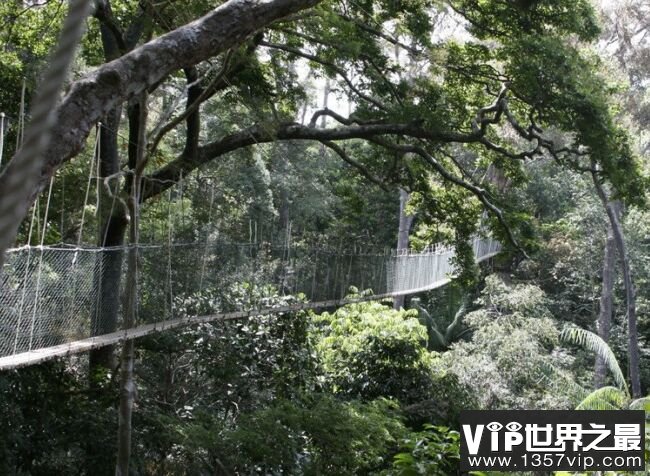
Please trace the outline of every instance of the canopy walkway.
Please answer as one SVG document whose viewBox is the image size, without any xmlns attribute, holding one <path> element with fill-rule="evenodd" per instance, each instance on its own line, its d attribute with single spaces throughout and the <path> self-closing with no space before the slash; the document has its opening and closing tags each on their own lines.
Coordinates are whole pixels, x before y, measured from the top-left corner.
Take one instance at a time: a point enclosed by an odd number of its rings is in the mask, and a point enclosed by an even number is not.
<svg viewBox="0 0 650 476">
<path fill-rule="evenodd" d="M 383 254 L 369 254 L 292 246 L 272 246 L 268 244 L 230 244 L 209 242 L 200 244 L 139 245 L 138 319 L 134 327 L 124 329 L 121 322 L 106 322 L 106 306 L 111 306 L 116 316 L 115 303 L 122 300 L 106 297 L 119 292 L 108 280 L 108 273 L 117 266 L 118 273 L 124 273 L 125 248 L 107 248 L 28 246 L 8 251 L 2 275 L 0 295 L 0 370 L 20 367 L 187 325 L 299 310 L 328 308 L 361 301 L 377 300 L 434 289 L 447 284 L 454 274 L 454 249 L 441 246 L 421 253 L 391 251 Z M 477 262 L 485 260 L 500 252 L 500 244 L 491 238 L 475 238 L 472 243 Z M 350 286 L 369 291 L 356 295 L 349 295 Z"/>
<path fill-rule="evenodd" d="M 32 116 L 25 131 L 19 129 L 18 152 L 0 175 L 5 184 L 0 200 L 0 262 L 3 268 L 0 283 L 0 370 L 20 367 L 108 345 L 185 325 L 306 309 L 327 308 L 360 301 L 376 300 L 434 289 L 447 283 L 454 274 L 454 249 L 441 247 L 416 254 L 410 252 L 377 254 L 347 253 L 294 246 L 273 247 L 263 243 L 239 245 L 207 242 L 202 244 L 155 246 L 139 245 L 138 302 L 136 325 L 124 326 L 115 316 L 121 316 L 120 284 L 125 282 L 122 276 L 127 248 L 96 248 L 77 246 L 43 246 L 45 225 L 40 245 L 8 250 L 2 264 L 3 251 L 14 241 L 18 227 L 27 212 L 25 208 L 37 187 L 50 134 L 55 120 L 54 109 L 92 2 L 76 0 L 71 3 L 59 41 L 32 107 Z M 492 239 L 476 237 L 472 242 L 476 261 L 484 261 L 499 252 L 500 245 Z M 5 116 L 0 114 L 0 163 L 4 146 Z M 351 285 L 373 292 L 348 295 Z M 88 200 L 93 168 L 91 160 L 84 210 Z M 44 221 L 46 225 L 53 180 L 52 175 Z M 18 124 L 24 124 L 24 97 Z"/>
</svg>

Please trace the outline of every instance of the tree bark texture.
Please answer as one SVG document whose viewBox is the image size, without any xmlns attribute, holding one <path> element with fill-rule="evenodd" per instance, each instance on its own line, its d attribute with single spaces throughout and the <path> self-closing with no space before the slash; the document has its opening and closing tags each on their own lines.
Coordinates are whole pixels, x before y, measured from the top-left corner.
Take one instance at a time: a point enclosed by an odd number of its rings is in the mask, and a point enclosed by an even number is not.
<svg viewBox="0 0 650 476">
<path fill-rule="evenodd" d="M 621 263 L 621 269 L 623 274 L 626 298 L 627 329 L 628 345 L 628 373 L 631 385 L 632 398 L 641 398 L 640 371 L 640 357 L 636 311 L 636 299 L 630 261 L 626 247 L 622 226 L 620 222 L 620 215 L 622 211 L 622 203 L 610 200 L 596 174 L 592 173 L 593 181 L 598 195 L 606 211 L 613 233 L 614 239 Z"/>
<path fill-rule="evenodd" d="M 616 273 L 616 245 L 613 230 L 610 223 L 607 227 L 607 234 L 604 252 L 602 279 L 602 288 L 600 300 L 600 307 L 597 328 L 598 334 L 605 342 L 609 342 L 613 311 L 613 301 L 614 285 Z M 594 387 L 599 388 L 605 385 L 607 369 L 603 359 L 598 355 L 596 359 L 594 373 Z"/>
<path fill-rule="evenodd" d="M 400 206 L 399 209 L 399 224 L 397 242 L 397 250 L 406 250 L 409 246 L 409 234 L 415 216 L 407 215 L 405 210 L 409 199 L 409 193 L 400 188 L 399 193 Z M 405 295 L 394 297 L 393 306 L 394 309 L 398 310 L 404 307 L 405 301 Z"/>
</svg>

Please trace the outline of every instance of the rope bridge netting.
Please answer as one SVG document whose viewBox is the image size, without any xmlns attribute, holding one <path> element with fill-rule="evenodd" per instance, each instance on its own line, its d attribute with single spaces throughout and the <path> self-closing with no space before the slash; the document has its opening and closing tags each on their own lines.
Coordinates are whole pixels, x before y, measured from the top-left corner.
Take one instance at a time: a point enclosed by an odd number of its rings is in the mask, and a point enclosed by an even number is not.
<svg viewBox="0 0 650 476">
<path fill-rule="evenodd" d="M 115 283 L 124 283 L 126 248 L 98 248 L 71 246 L 27 246 L 8 251 L 2 275 L 0 294 L 0 369 L 14 368 L 107 345 L 159 331 L 194 323 L 243 318 L 248 316 L 304 309 L 316 309 L 419 292 L 444 286 L 454 274 L 454 248 L 438 247 L 422 253 L 392 252 L 373 254 L 291 246 L 274 246 L 267 243 L 247 244 L 209 243 L 195 244 L 139 245 L 138 319 L 135 327 L 122 329 L 120 289 Z M 488 259 L 499 252 L 500 244 L 491 238 L 474 238 L 473 245 L 476 261 Z M 299 296 L 286 299 L 283 306 L 269 306 L 272 296 Z M 372 292 L 349 296 L 351 286 Z"/>
</svg>

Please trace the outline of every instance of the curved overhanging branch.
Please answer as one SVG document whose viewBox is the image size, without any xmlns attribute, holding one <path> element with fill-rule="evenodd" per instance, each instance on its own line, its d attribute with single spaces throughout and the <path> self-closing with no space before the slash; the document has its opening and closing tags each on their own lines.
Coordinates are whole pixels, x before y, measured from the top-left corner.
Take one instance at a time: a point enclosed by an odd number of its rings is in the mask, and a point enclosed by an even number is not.
<svg viewBox="0 0 650 476">
<path fill-rule="evenodd" d="M 287 123 L 271 125 L 265 124 L 257 124 L 229 135 L 200 147 L 197 154 L 191 158 L 182 153 L 178 158 L 146 177 L 142 196 L 144 201 L 162 192 L 179 180 L 181 176 L 186 176 L 195 169 L 220 156 L 238 149 L 262 143 L 267 143 L 279 140 L 312 140 L 322 142 L 329 142 L 352 139 L 375 139 L 385 135 L 402 136 L 442 143 L 480 143 L 485 137 L 489 125 L 498 123 L 503 113 L 503 109 L 506 104 L 504 100 L 508 85 L 505 83 L 494 103 L 479 110 L 472 122 L 472 132 L 463 132 L 427 129 L 418 123 L 391 123 L 362 121 L 354 118 L 346 118 L 326 108 L 316 111 L 311 118 L 309 127 L 295 123 Z M 343 126 L 331 128 L 315 128 L 318 118 L 324 115 L 333 118 Z"/>
<path fill-rule="evenodd" d="M 181 156 L 144 179 L 145 183 L 142 198 L 146 200 L 157 195 L 172 186 L 183 176 L 187 176 L 190 172 L 220 156 L 239 149 L 259 144 L 285 140 L 311 140 L 320 142 L 334 151 L 345 161 L 354 167 L 375 184 L 382 186 L 382 181 L 370 173 L 366 167 L 351 158 L 335 141 L 354 139 L 364 139 L 387 148 L 406 153 L 413 153 L 421 157 L 446 180 L 469 191 L 476 196 L 487 209 L 492 212 L 503 227 L 510 243 L 526 257 L 528 256 L 517 241 L 507 223 L 502 210 L 492 203 L 486 190 L 450 172 L 421 146 L 395 144 L 383 138 L 387 136 L 408 137 L 446 143 L 460 143 L 481 142 L 488 127 L 481 127 L 485 123 L 492 123 L 494 118 L 486 115 L 489 111 L 500 115 L 501 107 L 491 106 L 481 110 L 475 121 L 476 127 L 473 132 L 464 134 L 451 131 L 438 131 L 426 130 L 414 124 L 359 124 L 328 109 L 316 110 L 309 124 L 316 124 L 319 117 L 326 115 L 334 118 L 344 126 L 329 128 L 309 127 L 294 123 L 281 124 L 273 127 L 258 125 L 233 133 L 211 143 L 201 146 L 195 158 Z"/>
<path fill-rule="evenodd" d="M 551 156 L 556 163 L 562 165 L 568 160 L 571 167 L 580 172 L 598 172 L 591 166 L 581 166 L 575 158 L 586 157 L 589 152 L 569 147 L 560 147 L 559 149 L 553 141 L 543 136 L 544 130 L 538 126 L 534 119 L 532 109 L 529 115 L 530 125 L 526 128 L 522 125 L 511 112 L 507 99 L 504 99 L 502 108 L 507 120 L 520 137 L 530 142 L 535 143 L 535 147 L 529 151 L 525 151 L 519 154 L 514 154 L 494 144 L 481 142 L 487 147 L 512 159 L 520 159 L 531 158 L 535 156 L 540 155 L 545 151 Z"/>
<path fill-rule="evenodd" d="M 507 223 L 502 210 L 492 203 L 487 190 L 450 172 L 422 147 L 409 144 L 397 144 L 385 139 L 385 136 L 406 137 L 437 143 L 480 143 L 488 148 L 501 152 L 499 147 L 487 141 L 485 136 L 490 125 L 498 124 L 505 112 L 511 118 L 507 106 L 506 94 L 509 86 L 505 82 L 494 102 L 478 111 L 472 122 L 472 132 L 441 131 L 425 129 L 418 123 L 369 123 L 342 116 L 326 108 L 316 111 L 311 118 L 309 126 L 293 123 L 287 123 L 275 125 L 258 124 L 231 134 L 211 143 L 201 146 L 194 158 L 183 155 L 144 179 L 145 183 L 142 196 L 143 201 L 150 198 L 169 188 L 183 176 L 216 158 L 232 151 L 258 144 L 286 140 L 310 140 L 317 141 L 333 150 L 345 161 L 354 167 L 373 183 L 383 186 L 382 181 L 371 173 L 364 165 L 354 160 L 335 141 L 354 139 L 364 139 L 383 147 L 404 153 L 412 153 L 419 156 L 446 180 L 471 192 L 497 219 L 504 229 L 508 239 L 514 247 L 527 257 L 526 253 L 518 243 Z M 331 128 L 316 128 L 318 117 L 327 116 L 334 118 L 342 126 Z"/>
<path fill-rule="evenodd" d="M 195 158 L 182 155 L 157 171 L 144 178 L 146 183 L 142 194 L 144 201 L 166 190 L 182 176 L 187 176 L 190 172 L 214 159 L 232 151 L 258 144 L 284 140 L 338 141 L 352 139 L 372 139 L 384 135 L 405 136 L 447 143 L 466 143 L 477 142 L 482 135 L 474 133 L 462 133 L 451 131 L 441 131 L 427 130 L 413 123 L 374 124 L 356 124 L 342 118 L 351 125 L 331 128 L 314 128 L 295 123 L 287 123 L 276 125 L 256 125 L 228 135 L 216 141 L 200 146 Z"/>
<path fill-rule="evenodd" d="M 509 82 L 504 82 L 494 102 L 489 105 L 479 109 L 475 117 L 472 121 L 472 129 L 475 133 L 479 133 L 484 136 L 489 125 L 499 124 L 506 105 L 506 96 L 509 86 Z M 493 114 L 493 116 L 488 116 L 489 112 Z"/>
</svg>

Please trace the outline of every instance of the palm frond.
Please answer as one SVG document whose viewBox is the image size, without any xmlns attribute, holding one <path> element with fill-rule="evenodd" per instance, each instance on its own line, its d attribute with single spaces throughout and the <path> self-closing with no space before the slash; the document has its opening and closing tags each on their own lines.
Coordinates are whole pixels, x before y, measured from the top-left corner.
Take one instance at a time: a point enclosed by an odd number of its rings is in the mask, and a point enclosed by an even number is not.
<svg viewBox="0 0 650 476">
<path fill-rule="evenodd" d="M 452 343 L 452 340 L 458 339 L 461 332 L 461 328 L 463 323 L 463 319 L 468 311 L 468 307 L 465 299 L 455 314 L 453 319 L 451 323 L 447 326 L 445 333 L 445 337 L 448 343 Z"/>
<path fill-rule="evenodd" d="M 560 339 L 566 342 L 578 345 L 595 353 L 602 358 L 608 368 L 613 375 L 614 379 L 620 390 L 624 392 L 629 397 L 629 392 L 624 375 L 621 370 L 617 360 L 609 345 L 596 334 L 585 329 L 574 327 L 565 327 L 560 334 Z"/>
<path fill-rule="evenodd" d="M 629 408 L 631 410 L 645 410 L 646 412 L 650 412 L 650 396 L 646 396 L 648 397 L 644 397 L 637 399 L 630 403 Z"/>
<path fill-rule="evenodd" d="M 543 362 L 538 368 L 540 378 L 547 382 L 551 391 L 571 395 L 572 399 L 580 401 L 584 400 L 589 394 L 590 391 L 586 389 L 577 383 L 574 376 L 569 374 L 563 370 L 547 362 Z"/>
<path fill-rule="evenodd" d="M 430 346 L 431 350 L 443 351 L 448 347 L 448 343 L 445 337 L 435 326 L 431 327 L 429 336 Z"/>
<path fill-rule="evenodd" d="M 621 389 L 610 386 L 606 386 L 598 389 L 589 394 L 576 408 L 578 410 L 620 410 L 626 408 L 626 404 L 628 400 L 627 396 Z"/>
</svg>

